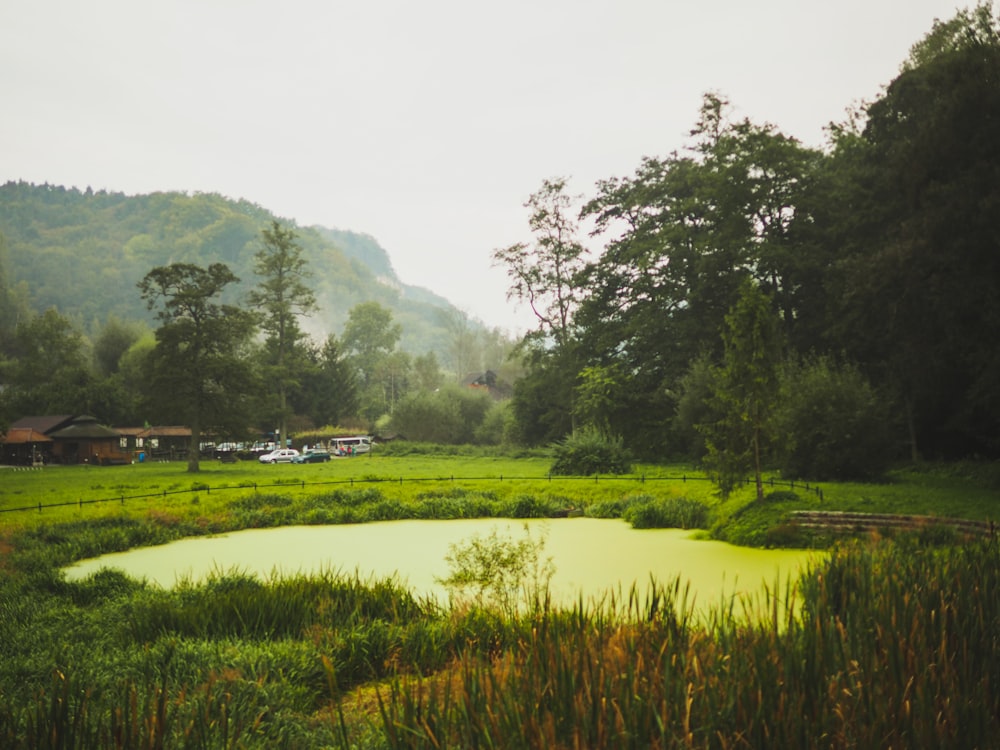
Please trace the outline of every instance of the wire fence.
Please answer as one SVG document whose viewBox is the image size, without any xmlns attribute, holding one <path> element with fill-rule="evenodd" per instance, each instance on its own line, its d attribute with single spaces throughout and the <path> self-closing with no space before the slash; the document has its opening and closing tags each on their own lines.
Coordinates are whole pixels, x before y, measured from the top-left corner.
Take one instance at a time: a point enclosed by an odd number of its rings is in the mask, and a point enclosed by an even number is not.
<svg viewBox="0 0 1000 750">
<path fill-rule="evenodd" d="M 401 486 L 408 482 L 416 483 L 445 482 L 453 484 L 465 483 L 504 482 L 590 483 L 611 482 L 644 484 L 663 482 L 712 482 L 709 477 L 681 475 L 667 476 L 625 475 L 557 476 L 549 475 L 538 476 L 506 476 L 502 475 L 469 477 L 444 476 L 424 477 L 380 477 L 346 478 L 322 481 L 280 481 L 272 483 L 245 483 L 234 485 L 228 484 L 215 487 L 205 484 L 198 484 L 185 489 L 174 489 L 128 495 L 122 493 L 117 495 L 52 503 L 39 503 L 10 508 L 0 508 L 0 514 L 17 512 L 34 511 L 41 513 L 47 509 L 76 506 L 82 507 L 114 502 L 123 505 L 130 501 L 148 500 L 172 495 L 253 490 L 257 492 L 268 489 L 286 489 L 339 485 L 355 486 L 376 484 Z M 787 488 L 792 491 L 798 490 L 814 494 L 821 501 L 825 500 L 821 486 L 805 482 L 787 481 L 770 478 L 762 481 L 769 488 Z M 754 484 L 755 479 L 747 479 L 742 482 L 746 486 Z"/>
</svg>

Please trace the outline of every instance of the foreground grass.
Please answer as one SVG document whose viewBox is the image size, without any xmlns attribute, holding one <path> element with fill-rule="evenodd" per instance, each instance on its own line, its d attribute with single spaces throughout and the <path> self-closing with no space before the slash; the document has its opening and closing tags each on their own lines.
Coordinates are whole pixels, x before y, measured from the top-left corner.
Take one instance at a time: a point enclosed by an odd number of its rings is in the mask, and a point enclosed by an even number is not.
<svg viewBox="0 0 1000 750">
<path fill-rule="evenodd" d="M 797 616 L 783 592 L 768 593 L 769 619 L 748 621 L 736 609 L 716 610 L 707 623 L 690 617 L 680 583 L 661 585 L 646 598 L 607 599 L 598 609 L 555 609 L 542 600 L 522 614 L 502 616 L 488 610 L 439 610 L 409 596 L 392 582 L 313 576 L 265 581 L 226 574 L 168 591 L 152 589 L 109 571 L 72 585 L 51 572 L 9 576 L 0 587 L 0 746 L 12 748 L 78 747 L 417 748 L 458 747 L 720 748 L 735 747 L 992 747 L 1000 727 L 999 556 L 995 542 L 933 549 L 902 541 L 843 548 L 802 582 Z"/>
<path fill-rule="evenodd" d="M 66 500 L 70 506 L 0 514 L 0 747 L 76 747 L 989 747 L 1000 729 L 1000 600 L 995 595 L 1000 568 L 996 541 L 932 549 L 913 537 L 844 547 L 802 582 L 796 609 L 787 592 L 770 592 L 768 620 L 749 622 L 739 610 L 716 611 L 707 624 L 690 616 L 680 582 L 663 582 L 645 599 L 607 600 L 599 609 L 555 609 L 542 600 L 520 616 L 480 609 L 444 610 L 414 597 L 395 582 L 319 574 L 262 581 L 234 573 L 161 591 L 107 570 L 81 582 L 67 583 L 58 567 L 83 557 L 215 531 L 292 523 L 340 523 L 403 517 L 531 516 L 574 505 L 596 515 L 695 518 L 722 537 L 761 539 L 796 506 L 990 518 L 997 499 L 996 488 L 977 466 L 899 473 L 882 485 L 825 487 L 822 501 L 813 493 L 777 493 L 758 505 L 746 490 L 723 503 L 686 467 L 645 467 L 638 476 L 623 479 L 549 480 L 545 458 L 437 457 L 405 456 L 354 459 L 315 466 L 208 465 L 195 477 L 173 463 L 4 474 L 0 509 Z"/>
</svg>

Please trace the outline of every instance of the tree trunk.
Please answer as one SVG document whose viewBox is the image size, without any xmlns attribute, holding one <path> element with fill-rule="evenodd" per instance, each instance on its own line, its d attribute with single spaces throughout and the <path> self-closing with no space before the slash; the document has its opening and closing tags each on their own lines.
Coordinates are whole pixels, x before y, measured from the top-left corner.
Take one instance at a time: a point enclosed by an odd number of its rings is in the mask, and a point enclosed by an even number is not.
<svg viewBox="0 0 1000 750">
<path fill-rule="evenodd" d="M 196 420 L 191 426 L 191 435 L 188 452 L 188 462 L 187 472 L 192 473 L 196 473 L 200 471 L 200 425 Z"/>
</svg>

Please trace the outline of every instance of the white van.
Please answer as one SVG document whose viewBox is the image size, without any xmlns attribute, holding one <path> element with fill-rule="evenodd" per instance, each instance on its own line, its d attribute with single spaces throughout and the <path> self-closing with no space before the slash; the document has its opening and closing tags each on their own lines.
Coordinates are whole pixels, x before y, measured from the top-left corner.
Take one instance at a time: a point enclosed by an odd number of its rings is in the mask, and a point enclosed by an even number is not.
<svg viewBox="0 0 1000 750">
<path fill-rule="evenodd" d="M 368 436 L 346 436 L 332 439 L 329 444 L 329 449 L 332 454 L 339 456 L 358 455 L 356 454 L 368 453 L 371 449 L 371 438 Z"/>
</svg>

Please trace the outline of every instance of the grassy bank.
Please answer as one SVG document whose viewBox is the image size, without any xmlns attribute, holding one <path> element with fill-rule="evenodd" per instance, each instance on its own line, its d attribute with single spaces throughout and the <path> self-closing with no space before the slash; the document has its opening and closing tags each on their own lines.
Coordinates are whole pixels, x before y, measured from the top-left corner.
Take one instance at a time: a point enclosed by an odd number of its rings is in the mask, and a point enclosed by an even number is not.
<svg viewBox="0 0 1000 750">
<path fill-rule="evenodd" d="M 340 523 L 410 517 L 535 516 L 573 507 L 639 524 L 704 526 L 715 536 L 761 543 L 776 540 L 790 510 L 814 507 L 990 518 L 998 494 L 989 469 L 973 465 L 898 472 L 882 485 L 826 485 L 822 494 L 777 490 L 761 504 L 743 489 L 723 504 L 689 467 L 647 467 L 629 478 L 549 479 L 545 457 L 407 456 L 352 459 L 311 466 L 208 465 L 195 476 L 176 464 L 60 468 L 3 474 L 0 509 L 68 502 L 57 507 L 0 513 L 0 747 L 740 747 L 986 747 L 1000 728 L 998 557 L 996 541 L 931 547 L 917 534 L 843 547 L 802 583 L 795 616 L 786 592 L 771 592 L 769 620 L 750 624 L 738 610 L 717 611 L 707 626 L 688 615 L 680 581 L 663 581 L 648 598 L 609 599 L 598 609 L 560 610 L 543 603 L 517 616 L 470 607 L 446 610 L 416 599 L 396 582 L 321 574 L 260 580 L 232 572 L 162 591 L 108 570 L 79 582 L 67 582 L 58 567 L 87 556 L 229 529 L 300 523 Z M 802 537 L 795 542 L 826 543 L 829 539 Z"/>
</svg>

